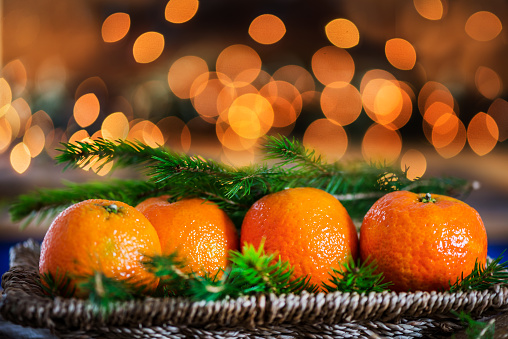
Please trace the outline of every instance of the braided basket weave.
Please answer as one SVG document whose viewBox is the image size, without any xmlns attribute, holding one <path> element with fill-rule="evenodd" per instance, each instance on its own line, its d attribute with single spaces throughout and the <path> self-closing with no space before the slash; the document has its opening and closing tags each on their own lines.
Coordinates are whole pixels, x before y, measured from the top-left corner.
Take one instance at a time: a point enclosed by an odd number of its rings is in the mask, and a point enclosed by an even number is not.
<svg viewBox="0 0 508 339">
<path fill-rule="evenodd" d="M 6 319 L 17 324 L 38 328 L 47 328 L 61 338 L 363 338 L 389 337 L 405 338 L 437 336 L 455 331 L 461 328 L 458 322 L 451 316 L 450 311 L 465 311 L 476 317 L 497 313 L 508 309 L 508 288 L 497 286 L 482 292 L 450 293 L 425 292 L 405 293 L 386 292 L 363 295 L 339 292 L 295 295 L 258 295 L 213 302 L 196 302 L 183 298 L 148 299 L 115 303 L 108 317 L 86 300 L 58 298 L 53 299 L 46 298 L 37 282 L 40 246 L 37 242 L 29 240 L 12 247 L 10 255 L 10 270 L 2 276 L 3 295 L 0 301 L 0 313 Z"/>
</svg>

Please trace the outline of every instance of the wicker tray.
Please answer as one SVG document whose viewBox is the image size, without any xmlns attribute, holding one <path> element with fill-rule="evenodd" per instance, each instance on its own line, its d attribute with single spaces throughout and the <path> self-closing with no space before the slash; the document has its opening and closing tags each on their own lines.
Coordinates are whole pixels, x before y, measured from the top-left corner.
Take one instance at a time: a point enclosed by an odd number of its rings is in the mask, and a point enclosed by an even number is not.
<svg viewBox="0 0 508 339">
<path fill-rule="evenodd" d="M 47 328 L 61 338 L 303 338 L 362 338 L 389 337 L 404 338 L 440 336 L 461 329 L 460 325 L 450 314 L 451 310 L 459 311 L 463 310 L 477 317 L 498 313 L 508 309 L 508 288 L 497 286 L 483 292 L 451 293 L 422 292 L 408 293 L 385 292 L 363 295 L 344 293 L 285 295 L 258 295 L 214 302 L 194 302 L 184 298 L 148 299 L 115 303 L 111 314 L 107 317 L 86 300 L 57 298 L 53 300 L 44 296 L 37 282 L 40 245 L 32 239 L 12 247 L 10 254 L 10 270 L 2 276 L 3 293 L 0 302 L 0 313 L 6 319 L 14 323 L 35 328 Z"/>
</svg>

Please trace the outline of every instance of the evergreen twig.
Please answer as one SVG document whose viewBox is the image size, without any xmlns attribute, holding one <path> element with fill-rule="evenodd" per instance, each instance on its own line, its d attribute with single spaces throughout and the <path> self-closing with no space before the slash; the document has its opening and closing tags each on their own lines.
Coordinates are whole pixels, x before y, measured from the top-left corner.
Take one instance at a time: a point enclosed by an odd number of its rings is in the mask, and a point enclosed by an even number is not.
<svg viewBox="0 0 508 339">
<path fill-rule="evenodd" d="M 37 223 L 54 218 L 57 214 L 70 205 L 88 199 L 104 199 L 121 201 L 134 206 L 141 201 L 151 196 L 159 195 L 164 193 L 152 183 L 140 180 L 113 180 L 108 182 L 93 182 L 81 183 L 63 182 L 64 187 L 55 189 L 39 189 L 31 193 L 20 195 L 15 202 L 11 205 L 9 210 L 12 220 L 16 222 L 23 220 L 22 229 L 32 221 L 37 221 Z"/>
<path fill-rule="evenodd" d="M 41 190 L 20 197 L 11 209 L 11 217 L 17 221 L 28 217 L 29 222 L 37 216 L 54 215 L 49 213 L 81 200 L 89 198 L 106 198 L 124 201 L 129 204 L 137 204 L 141 199 L 160 194 L 169 194 L 175 198 L 200 197 L 215 202 L 236 220 L 240 220 L 252 203 L 267 194 L 279 191 L 286 188 L 307 186 L 322 189 L 336 196 L 344 205 L 353 219 L 360 220 L 375 201 L 388 191 L 405 189 L 417 192 L 427 192 L 452 195 L 467 192 L 471 186 L 464 180 L 456 178 L 431 178 L 412 181 L 406 178 L 406 172 L 378 164 L 367 164 L 359 162 L 347 163 L 327 163 L 312 150 L 308 150 L 297 140 L 281 136 L 268 138 L 262 149 L 266 154 L 266 161 L 275 160 L 273 167 L 266 164 L 236 168 L 196 156 L 174 153 L 159 148 L 155 149 L 145 145 L 128 141 L 111 141 L 99 139 L 89 143 L 64 144 L 61 155 L 57 156 L 57 162 L 66 164 L 66 168 L 85 165 L 95 159 L 103 164 L 113 160 L 116 167 L 142 165 L 143 173 L 149 176 L 145 183 L 129 181 L 98 184 L 68 184 L 67 189 Z"/>
<path fill-rule="evenodd" d="M 145 166 L 153 162 L 153 158 L 163 152 L 160 148 L 153 148 L 138 141 L 134 141 L 122 140 L 112 141 L 101 138 L 96 139 L 91 142 L 82 142 L 78 141 L 74 143 L 64 143 L 62 149 L 56 149 L 61 152 L 55 159 L 57 163 L 65 164 L 65 169 L 70 168 L 85 167 L 99 161 L 102 167 L 111 161 L 115 161 L 115 166 L 119 167 L 140 166 Z"/>
<path fill-rule="evenodd" d="M 485 266 L 480 263 L 476 260 L 473 271 L 468 275 L 464 277 L 463 273 L 452 285 L 450 282 L 450 292 L 477 290 L 484 290 L 489 288 L 496 284 L 508 285 L 508 262 L 501 262 L 503 259 L 503 255 L 505 251 L 504 251 L 495 259 L 487 262 Z"/>
<path fill-rule="evenodd" d="M 455 315 L 459 320 L 467 326 L 466 331 L 465 331 L 468 338 L 473 339 L 490 339 L 494 338 L 495 330 L 495 319 L 492 319 L 487 322 L 479 321 L 474 319 L 468 314 L 463 311 L 459 313 L 452 311 L 451 313 Z"/>
<path fill-rule="evenodd" d="M 356 263 L 353 258 L 349 257 L 347 261 L 343 263 L 340 263 L 340 267 L 338 269 L 332 268 L 330 275 L 329 284 L 323 282 L 323 287 L 329 292 L 341 291 L 342 292 L 355 292 L 359 293 L 380 292 L 387 290 L 392 283 L 392 282 L 384 282 L 384 275 L 381 273 L 375 273 L 377 266 L 374 261 L 367 260 L 361 263 L 359 259 Z"/>
<path fill-rule="evenodd" d="M 76 289 L 74 285 L 71 289 L 72 284 L 72 280 L 66 272 L 61 272 L 57 269 L 56 273 L 52 274 L 51 272 L 43 273 L 40 275 L 40 279 L 39 284 L 45 294 L 52 298 L 59 296 L 66 298 L 71 297 L 74 295 Z"/>
</svg>

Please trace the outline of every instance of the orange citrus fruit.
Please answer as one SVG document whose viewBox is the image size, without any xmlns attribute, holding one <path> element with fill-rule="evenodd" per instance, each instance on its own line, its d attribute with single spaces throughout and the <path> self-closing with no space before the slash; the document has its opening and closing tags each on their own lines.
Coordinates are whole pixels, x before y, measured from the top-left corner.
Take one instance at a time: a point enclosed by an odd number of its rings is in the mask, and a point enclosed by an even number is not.
<svg viewBox="0 0 508 339">
<path fill-rule="evenodd" d="M 167 202 L 170 197 L 170 195 L 162 195 L 160 196 L 148 198 L 144 200 L 134 207 L 136 208 L 136 209 L 142 213 L 150 206 L 153 204 L 161 202 Z"/>
<path fill-rule="evenodd" d="M 390 281 L 394 284 L 391 288 L 395 291 L 412 291 L 421 290 L 426 291 L 446 289 L 460 277 L 462 273 L 466 276 L 474 269 L 475 261 L 485 264 L 487 254 L 487 237 L 483 222 L 477 211 L 462 201 L 446 196 L 434 194 L 418 194 L 406 191 L 396 191 L 385 195 L 375 202 L 364 218 L 360 231 L 360 255 L 362 260 L 375 260 L 379 271 L 384 274 L 386 281 Z"/>
<path fill-rule="evenodd" d="M 241 230 L 241 243 L 253 244 L 257 249 L 264 240 L 264 248 L 267 253 L 277 253 L 283 261 L 288 261 L 293 268 L 295 277 L 310 275 L 310 282 L 321 287 L 323 282 L 329 282 L 331 269 L 340 267 L 339 263 L 345 263 L 350 255 L 356 260 L 358 245 L 358 241 L 356 229 L 347 211 L 339 201 L 329 193 L 315 188 L 304 187 L 300 188 L 292 188 L 266 195 L 254 203 L 244 217 Z"/>
<path fill-rule="evenodd" d="M 229 250 L 238 250 L 238 238 L 236 229 L 229 216 L 214 203 L 198 198 L 184 199 L 172 203 L 166 202 L 160 202 L 152 204 L 145 209 L 144 214 L 156 229 L 160 240 L 163 255 L 177 252 L 179 258 L 184 259 L 190 271 L 202 275 L 206 272 L 213 274 L 217 273 L 220 269 L 227 269 Z"/>
<path fill-rule="evenodd" d="M 102 272 L 105 276 L 122 280 L 128 279 L 131 283 L 142 283 L 155 288 L 158 282 L 153 275 L 147 272 L 141 262 L 147 256 L 160 255 L 161 248 L 158 236 L 154 228 L 146 218 L 133 207 L 122 202 L 99 199 L 92 199 L 77 203 L 69 207 L 57 216 L 51 224 L 42 242 L 39 266 L 40 274 L 50 273 L 56 277 L 63 273 L 67 273 L 71 279 L 71 285 L 76 287 L 77 296 L 84 296 L 79 286 L 80 277 L 89 276 L 97 272 Z"/>
</svg>

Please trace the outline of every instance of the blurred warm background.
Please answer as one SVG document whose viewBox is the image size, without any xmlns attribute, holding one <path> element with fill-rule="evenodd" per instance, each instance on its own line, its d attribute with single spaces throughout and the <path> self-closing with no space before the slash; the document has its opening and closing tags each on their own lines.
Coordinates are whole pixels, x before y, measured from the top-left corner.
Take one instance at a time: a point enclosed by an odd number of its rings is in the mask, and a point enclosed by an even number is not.
<svg viewBox="0 0 508 339">
<path fill-rule="evenodd" d="M 331 160 L 357 159 L 384 162 L 409 169 L 410 179 L 433 174 L 465 177 L 480 184 L 467 201 L 481 213 L 488 230 L 492 254 L 507 246 L 508 192 L 508 162 L 506 142 L 508 135 L 508 31 L 508 3 L 504 0 L 479 1 L 419 0 L 353 1 L 319 0 L 202 1 L 194 0 L 0 0 L 1 35 L 0 86 L 0 190 L 2 198 L 0 228 L 1 257 L 4 262 L 10 244 L 28 237 L 42 238 L 46 225 L 21 230 L 10 222 L 7 214 L 8 204 L 16 195 L 40 187 L 56 187 L 64 180 L 98 180 L 105 176 L 130 175 L 123 172 L 110 173 L 110 165 L 93 174 L 100 164 L 82 170 L 65 172 L 52 161 L 61 142 L 84 141 L 97 138 L 139 140 L 153 147 L 163 145 L 177 151 L 195 153 L 240 166 L 257 161 L 258 145 L 265 135 L 281 134 L 296 137 Z M 3 262 L 0 273 L 8 269 Z"/>
</svg>

